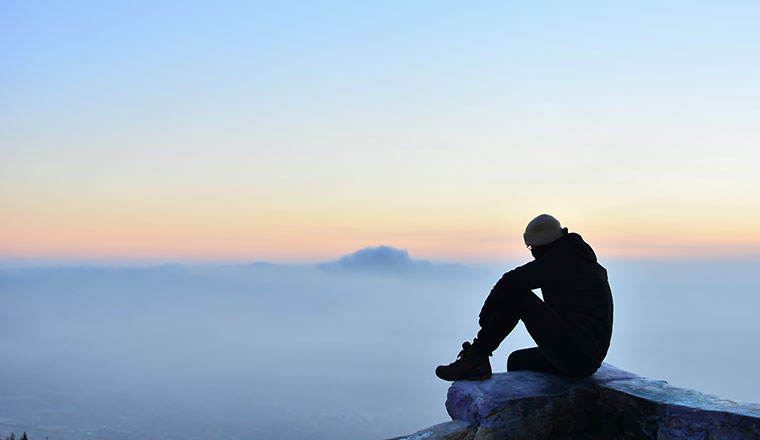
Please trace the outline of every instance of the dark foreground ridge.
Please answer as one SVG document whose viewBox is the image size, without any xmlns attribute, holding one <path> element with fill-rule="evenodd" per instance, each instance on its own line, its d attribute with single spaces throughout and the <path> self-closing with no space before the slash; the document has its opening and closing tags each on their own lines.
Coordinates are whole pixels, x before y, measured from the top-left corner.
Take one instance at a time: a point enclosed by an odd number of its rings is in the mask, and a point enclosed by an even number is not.
<svg viewBox="0 0 760 440">
<path fill-rule="evenodd" d="M 453 420 L 396 439 L 406 440 L 579 439 L 760 439 L 760 404 L 738 403 L 696 391 L 672 386 L 664 381 L 651 380 L 617 368 L 608 364 L 604 364 L 591 378 L 579 379 L 564 378 L 543 373 L 524 371 L 494 374 L 490 380 L 471 382 L 454 382 L 448 390 L 446 408 Z"/>
</svg>

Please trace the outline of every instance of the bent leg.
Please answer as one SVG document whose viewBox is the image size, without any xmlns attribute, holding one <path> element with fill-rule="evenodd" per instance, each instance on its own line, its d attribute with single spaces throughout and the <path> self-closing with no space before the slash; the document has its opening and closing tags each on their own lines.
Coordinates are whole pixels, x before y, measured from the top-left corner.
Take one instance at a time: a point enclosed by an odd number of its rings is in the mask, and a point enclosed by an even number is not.
<svg viewBox="0 0 760 440">
<path fill-rule="evenodd" d="M 522 313 L 525 292 L 517 292 L 517 294 L 498 299 L 497 305 L 493 307 L 489 315 L 485 316 L 481 315 L 479 322 L 481 328 L 473 342 L 472 347 L 481 354 L 487 356 L 491 356 L 493 352 L 513 329 L 516 327 Z M 527 294 L 534 295 L 529 290 Z"/>
<path fill-rule="evenodd" d="M 521 317 L 528 332 L 537 344 L 542 354 L 565 375 L 583 377 L 593 374 L 598 369 L 599 364 L 594 362 L 585 352 L 582 347 L 583 342 L 581 334 L 536 296 L 532 295 L 525 308 Z"/>
<path fill-rule="evenodd" d="M 571 327 L 553 310 L 549 307 L 530 290 L 511 292 L 508 297 L 500 299 L 498 306 L 489 316 L 481 320 L 481 328 L 472 346 L 484 355 L 490 355 L 514 328 L 519 320 L 523 320 L 528 331 L 538 346 L 539 353 L 534 351 L 527 354 L 517 354 L 515 362 L 519 365 L 528 366 L 526 369 L 559 373 L 572 376 L 588 376 L 598 368 L 585 354 L 580 348 L 581 343 L 577 331 Z M 551 371 L 543 360 L 547 361 L 557 371 Z M 537 355 L 543 355 L 543 359 Z"/>
</svg>

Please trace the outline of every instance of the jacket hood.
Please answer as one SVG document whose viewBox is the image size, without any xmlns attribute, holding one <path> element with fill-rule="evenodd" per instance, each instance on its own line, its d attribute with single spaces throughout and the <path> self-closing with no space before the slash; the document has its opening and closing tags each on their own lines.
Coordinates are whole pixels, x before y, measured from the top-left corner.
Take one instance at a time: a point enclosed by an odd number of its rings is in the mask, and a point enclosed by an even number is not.
<svg viewBox="0 0 760 440">
<path fill-rule="evenodd" d="M 531 251 L 534 257 L 538 259 L 544 255 L 555 252 L 573 255 L 581 259 L 596 263 L 597 258 L 593 250 L 582 238 L 578 233 L 566 233 L 564 236 L 547 245 L 534 248 Z"/>
<path fill-rule="evenodd" d="M 570 233 L 556 241 L 559 246 L 585 260 L 596 262 L 597 258 L 593 250 L 582 238 L 578 233 Z"/>
</svg>

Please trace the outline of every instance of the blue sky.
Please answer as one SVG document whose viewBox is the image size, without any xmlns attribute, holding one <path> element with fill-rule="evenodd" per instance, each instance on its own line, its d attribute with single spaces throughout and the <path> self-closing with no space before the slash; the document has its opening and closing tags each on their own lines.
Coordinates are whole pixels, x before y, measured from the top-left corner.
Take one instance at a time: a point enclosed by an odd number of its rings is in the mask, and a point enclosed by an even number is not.
<svg viewBox="0 0 760 440">
<path fill-rule="evenodd" d="M 542 2 L 538 3 L 354 2 L 199 3 L 187 2 L 4 2 L 0 9 L 0 82 L 5 99 L 0 104 L 0 197 L 5 257 L 156 257 L 304 259 L 339 255 L 369 245 L 390 244 L 426 257 L 496 259 L 518 246 L 521 229 L 535 215 L 548 211 L 572 228 L 591 235 L 602 248 L 619 255 L 691 254 L 694 245 L 722 255 L 760 255 L 760 178 L 756 177 L 760 87 L 756 81 L 760 38 L 756 24 L 760 6 L 755 2 Z"/>
</svg>

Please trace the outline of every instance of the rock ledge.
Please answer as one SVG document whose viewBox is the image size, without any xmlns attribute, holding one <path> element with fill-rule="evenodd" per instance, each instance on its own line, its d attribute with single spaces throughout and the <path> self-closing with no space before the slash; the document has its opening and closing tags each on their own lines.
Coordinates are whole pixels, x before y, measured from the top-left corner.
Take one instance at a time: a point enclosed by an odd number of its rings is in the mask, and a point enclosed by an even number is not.
<svg viewBox="0 0 760 440">
<path fill-rule="evenodd" d="M 604 364 L 592 377 L 584 379 L 572 379 L 541 373 L 524 371 L 494 374 L 492 378 L 485 381 L 453 383 L 448 391 L 446 408 L 453 421 L 436 425 L 397 440 L 412 440 L 561 439 L 591 438 L 660 439 L 760 439 L 760 404 L 739 403 L 687 389 L 672 386 L 664 381 L 651 380 L 617 368 L 608 364 Z"/>
</svg>

